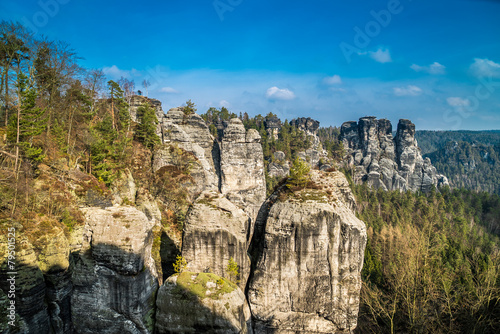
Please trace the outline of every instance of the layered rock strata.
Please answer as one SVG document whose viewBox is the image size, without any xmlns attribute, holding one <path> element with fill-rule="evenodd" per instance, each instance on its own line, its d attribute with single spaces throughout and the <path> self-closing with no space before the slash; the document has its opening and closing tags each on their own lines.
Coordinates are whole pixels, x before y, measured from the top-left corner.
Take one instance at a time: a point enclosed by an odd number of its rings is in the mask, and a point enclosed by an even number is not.
<svg viewBox="0 0 500 334">
<path fill-rule="evenodd" d="M 358 122 L 352 121 L 343 123 L 341 130 L 341 138 L 348 157 L 347 164 L 355 169 L 354 179 L 356 183 L 366 182 L 370 186 L 374 188 L 380 188 L 384 190 L 421 191 L 427 192 L 434 186 L 448 185 L 448 181 L 445 176 L 438 174 L 430 159 L 423 159 L 415 137 L 415 125 L 409 120 L 401 119 L 398 124 L 396 135 L 393 138 L 391 122 L 385 119 L 378 120 L 374 117 L 362 117 Z"/>
</svg>

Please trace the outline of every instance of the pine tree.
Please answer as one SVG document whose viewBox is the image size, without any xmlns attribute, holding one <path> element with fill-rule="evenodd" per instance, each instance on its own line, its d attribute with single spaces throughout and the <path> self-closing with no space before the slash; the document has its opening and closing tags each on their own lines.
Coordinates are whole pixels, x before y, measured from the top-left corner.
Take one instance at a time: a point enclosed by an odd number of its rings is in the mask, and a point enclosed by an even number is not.
<svg viewBox="0 0 500 334">
<path fill-rule="evenodd" d="M 45 156 L 42 147 L 36 143 L 36 137 L 42 133 L 46 129 L 47 120 L 44 116 L 46 110 L 36 106 L 37 90 L 24 74 L 21 73 L 18 78 L 17 86 L 20 100 L 18 114 L 12 116 L 9 123 L 8 132 L 9 141 L 17 145 L 21 154 L 26 158 L 32 161 L 38 162 L 42 161 Z"/>
<path fill-rule="evenodd" d="M 156 129 L 158 122 L 155 111 L 149 104 L 145 103 L 138 108 L 137 113 L 138 119 L 140 123 L 137 125 L 135 133 L 136 140 L 141 142 L 150 149 L 153 149 L 157 145 L 161 143 L 160 139 L 156 133 Z"/>
<path fill-rule="evenodd" d="M 184 115 L 187 116 L 188 116 L 196 112 L 195 104 L 190 100 L 189 99 L 186 103 L 186 105 L 183 109 Z"/>
<path fill-rule="evenodd" d="M 297 157 L 294 161 L 292 166 L 290 169 L 290 175 L 287 182 L 287 188 L 300 187 L 304 188 L 310 180 L 310 176 L 309 174 L 310 170 L 310 166 L 306 162 L 301 159 Z"/>
</svg>

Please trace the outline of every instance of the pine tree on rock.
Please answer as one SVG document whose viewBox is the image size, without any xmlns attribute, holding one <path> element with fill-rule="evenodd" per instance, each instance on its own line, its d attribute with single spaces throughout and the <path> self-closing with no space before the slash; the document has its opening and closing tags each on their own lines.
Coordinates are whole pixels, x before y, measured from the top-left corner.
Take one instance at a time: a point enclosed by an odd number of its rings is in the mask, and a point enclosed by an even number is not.
<svg viewBox="0 0 500 334">
<path fill-rule="evenodd" d="M 308 184 L 310 180 L 310 176 L 309 174 L 310 170 L 310 166 L 306 162 L 301 159 L 297 157 L 294 161 L 292 166 L 290 169 L 290 175 L 287 182 L 287 186 L 289 189 L 297 187 L 305 188 L 307 184 Z"/>
</svg>

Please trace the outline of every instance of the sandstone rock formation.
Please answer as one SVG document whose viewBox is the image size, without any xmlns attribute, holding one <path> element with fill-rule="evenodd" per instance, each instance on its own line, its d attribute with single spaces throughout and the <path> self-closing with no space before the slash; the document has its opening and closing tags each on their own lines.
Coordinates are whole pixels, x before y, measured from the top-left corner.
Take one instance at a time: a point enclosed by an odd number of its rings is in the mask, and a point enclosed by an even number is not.
<svg viewBox="0 0 500 334">
<path fill-rule="evenodd" d="M 402 119 L 399 121 L 396 134 L 393 138 L 391 122 L 385 119 L 378 120 L 374 117 L 362 117 L 358 122 L 352 121 L 343 123 L 341 130 L 341 136 L 348 159 L 347 164 L 355 168 L 354 179 L 356 183 L 367 182 L 369 186 L 385 190 L 418 191 L 428 191 L 434 186 L 448 185 L 448 181 L 445 176 L 438 174 L 428 158 L 423 159 L 415 137 L 415 126 L 411 121 Z"/>
<path fill-rule="evenodd" d="M 76 333 L 153 333 L 153 327 L 155 294 L 158 286 L 155 267 L 151 257 L 152 231 L 153 225 L 143 213 L 132 207 L 111 207 L 106 209 L 94 208 L 85 209 L 85 225 L 83 245 L 73 273 L 72 318 Z"/>
<path fill-rule="evenodd" d="M 290 195 L 283 189 L 277 191 L 265 202 L 259 214 L 251 247 L 253 273 L 248 284 L 248 297 L 254 322 L 255 333 L 326 333 L 349 332 L 356 327 L 361 283 L 361 272 L 366 242 L 366 229 L 364 223 L 356 218 L 353 210 L 355 202 L 345 177 L 340 172 L 328 173 L 313 170 L 313 179 L 322 190 L 306 189 Z"/>
<path fill-rule="evenodd" d="M 233 284 L 213 274 L 186 272 L 169 277 L 164 285 L 160 287 L 157 298 L 156 329 L 156 334 L 185 333 L 197 333 L 244 334 L 249 333 L 247 325 L 250 321 L 250 313 L 247 306 L 244 293 Z"/>
<path fill-rule="evenodd" d="M 19 235 L 19 228 L 16 240 L 17 245 L 16 249 L 15 266 L 15 291 L 16 327 L 13 328 L 5 324 L 3 333 L 34 333 L 47 334 L 51 333 L 51 324 L 48 307 L 45 301 L 46 287 L 43 275 L 37 264 L 37 258 L 32 246 L 25 235 Z M 0 288 L 6 295 L 10 288 L 10 281 L 6 280 L 12 277 L 7 273 L 13 271 L 7 266 L 8 250 L 7 233 L 0 236 L 0 258 L 1 262 L 0 273 Z M 4 297 L 4 304 L 11 300 Z M 1 319 L 3 323 L 7 319 Z"/>
<path fill-rule="evenodd" d="M 267 116 L 264 120 L 264 126 L 266 130 L 268 136 L 271 137 L 271 136 L 276 140 L 278 140 L 278 135 L 281 128 L 281 120 L 276 116 Z"/>
<path fill-rule="evenodd" d="M 266 196 L 266 188 L 264 170 L 263 153 L 258 132 L 254 129 L 245 130 L 242 122 L 237 118 L 232 118 L 224 132 L 224 136 L 221 143 L 220 163 L 221 193 L 234 203 L 244 209 L 254 222 L 260 207 Z"/>
<path fill-rule="evenodd" d="M 218 167 L 219 154 L 217 145 L 210 133 L 206 124 L 198 114 L 185 115 L 182 108 L 173 108 L 168 111 L 165 117 L 160 120 L 162 131 L 163 143 L 167 145 L 155 153 L 153 164 L 154 171 L 158 171 L 161 167 L 169 165 L 175 165 L 177 156 L 173 152 L 169 145 L 177 147 L 193 155 L 192 170 L 191 175 L 198 186 L 197 192 L 201 192 L 205 190 L 218 189 L 218 177 L 216 167 Z"/>
<path fill-rule="evenodd" d="M 206 192 L 196 201 L 188 213 L 183 233 L 182 255 L 188 262 L 187 270 L 194 272 L 210 272 L 230 279 L 226 269 L 231 257 L 236 261 L 240 268 L 239 273 L 240 287 L 244 289 L 250 270 L 250 264 L 247 252 L 248 245 L 247 238 L 250 226 L 249 219 L 245 212 L 236 206 L 223 196 L 214 192 L 210 193 Z"/>
<path fill-rule="evenodd" d="M 130 99 L 129 107 L 129 111 L 132 121 L 138 122 L 137 115 L 137 109 L 146 102 L 155 109 L 156 116 L 159 120 L 163 118 L 164 114 L 162 107 L 161 101 L 143 96 L 137 95 L 133 95 Z"/>
<path fill-rule="evenodd" d="M 327 152 L 323 148 L 319 138 L 317 134 L 319 127 L 319 122 L 309 117 L 307 118 L 301 118 L 293 119 L 289 124 L 295 127 L 299 130 L 305 133 L 311 140 L 311 147 L 302 152 L 298 152 L 298 156 L 305 161 L 306 161 L 313 167 L 319 166 L 321 159 L 327 158 Z"/>
</svg>

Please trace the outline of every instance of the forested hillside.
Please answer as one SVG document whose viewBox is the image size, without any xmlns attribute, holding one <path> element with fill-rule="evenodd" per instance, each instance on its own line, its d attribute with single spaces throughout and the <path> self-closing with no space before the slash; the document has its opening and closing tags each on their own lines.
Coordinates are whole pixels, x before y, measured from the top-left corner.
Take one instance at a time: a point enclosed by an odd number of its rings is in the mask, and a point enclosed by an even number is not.
<svg viewBox="0 0 500 334">
<path fill-rule="evenodd" d="M 414 134 L 422 151 L 423 156 L 424 155 L 431 153 L 444 148 L 448 142 L 461 141 L 472 143 L 482 144 L 494 146 L 500 144 L 500 130 L 478 131 L 468 131 L 464 130 L 456 131 L 439 131 L 419 130 Z"/>
<path fill-rule="evenodd" d="M 500 251 L 499 246 L 500 224 L 500 198 L 496 195 L 460 190 L 444 189 L 440 192 L 423 193 L 372 191 L 365 186 L 352 185 L 357 201 L 359 218 L 367 224 L 368 240 L 363 271 L 362 303 L 357 333 L 498 333 L 500 329 Z"/>
<path fill-rule="evenodd" d="M 419 145 L 425 157 L 429 157 L 437 170 L 447 176 L 452 187 L 462 187 L 477 191 L 484 191 L 500 194 L 500 163 L 499 159 L 500 151 L 500 131 L 417 131 L 416 136 Z"/>
</svg>

